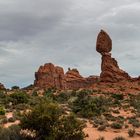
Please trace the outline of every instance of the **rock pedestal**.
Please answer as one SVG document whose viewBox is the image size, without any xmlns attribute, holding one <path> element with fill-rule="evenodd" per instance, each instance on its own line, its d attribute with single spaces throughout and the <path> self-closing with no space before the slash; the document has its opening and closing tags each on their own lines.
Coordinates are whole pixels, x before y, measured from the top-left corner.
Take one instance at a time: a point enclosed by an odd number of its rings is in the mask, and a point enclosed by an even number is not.
<svg viewBox="0 0 140 140">
<path fill-rule="evenodd" d="M 101 68 L 100 81 L 107 82 L 118 82 L 124 80 L 129 80 L 132 78 L 128 75 L 129 74 L 119 68 L 117 61 L 113 58 L 111 57 L 111 53 L 109 53 L 112 49 L 112 41 L 108 34 L 105 31 L 101 30 L 99 34 L 98 34 L 96 46 L 96 50 L 102 55 L 102 61 Z"/>
</svg>

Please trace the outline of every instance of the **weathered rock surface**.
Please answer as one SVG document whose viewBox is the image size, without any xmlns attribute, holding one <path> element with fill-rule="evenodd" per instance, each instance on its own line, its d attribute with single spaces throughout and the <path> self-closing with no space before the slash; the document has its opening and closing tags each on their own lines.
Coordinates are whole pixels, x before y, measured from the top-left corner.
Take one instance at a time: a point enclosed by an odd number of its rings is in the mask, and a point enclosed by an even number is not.
<svg viewBox="0 0 140 140">
<path fill-rule="evenodd" d="M 97 52 L 102 53 L 100 54 L 105 53 L 109 53 L 112 49 L 112 41 L 110 37 L 109 36 L 105 31 L 101 30 L 97 37 L 96 48 Z"/>
<path fill-rule="evenodd" d="M 39 68 L 38 72 L 35 73 L 35 78 L 34 85 L 35 87 L 44 88 L 48 88 L 65 89 L 74 89 L 85 88 L 89 87 L 94 83 L 98 81 L 98 77 L 94 76 L 91 76 L 87 78 L 82 77 L 77 69 L 68 69 L 68 70 L 65 75 L 62 67 L 55 66 L 51 63 L 47 63 Z"/>
<path fill-rule="evenodd" d="M 70 69 L 66 72 L 65 77 L 66 81 L 67 89 L 74 89 L 83 88 L 89 85 L 88 84 L 88 83 L 85 78 L 82 77 L 77 69 L 74 69 L 70 70 Z"/>
<path fill-rule="evenodd" d="M 120 69 L 118 65 L 116 60 L 115 59 L 111 57 L 111 53 L 108 53 L 111 51 L 112 47 L 112 42 L 109 36 L 105 31 L 101 30 L 101 31 L 98 36 L 97 38 L 96 49 L 102 56 L 101 72 L 100 76 L 100 80 L 104 82 L 118 82 L 124 80 L 130 80 L 131 78 L 126 72 Z"/>
<path fill-rule="evenodd" d="M 34 86 L 42 88 L 53 88 L 64 89 L 65 87 L 65 80 L 63 68 L 57 66 L 55 67 L 52 63 L 48 63 L 43 66 L 40 66 L 39 70 L 37 70 L 39 71 L 35 73 L 35 77 Z"/>
</svg>

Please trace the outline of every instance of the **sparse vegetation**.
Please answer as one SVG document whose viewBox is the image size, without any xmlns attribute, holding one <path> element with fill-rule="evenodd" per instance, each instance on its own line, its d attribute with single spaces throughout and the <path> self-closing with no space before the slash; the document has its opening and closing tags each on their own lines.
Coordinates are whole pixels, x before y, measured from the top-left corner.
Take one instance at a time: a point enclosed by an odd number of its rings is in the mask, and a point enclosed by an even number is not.
<svg viewBox="0 0 140 140">
<path fill-rule="evenodd" d="M 122 128 L 122 124 L 115 122 L 111 124 L 111 127 L 115 129 L 121 129 Z"/>
<path fill-rule="evenodd" d="M 43 91 L 45 92 L 40 94 L 44 96 L 40 96 L 38 91 L 34 90 L 30 95 L 20 89 L 16 90 L 14 89 L 10 95 L 5 91 L 0 91 L 0 124 L 3 125 L 10 122 L 14 123 L 17 120 L 21 120 L 20 126 L 22 128 L 18 127 L 18 131 L 27 129 L 29 130 L 29 135 L 19 135 L 19 131 L 18 133 L 17 140 L 19 136 L 21 139 L 28 140 L 33 139 L 30 135 L 34 135 L 35 139 L 42 140 L 50 139 L 57 140 L 61 140 L 59 139 L 66 140 L 80 140 L 85 139 L 85 135 L 82 130 L 85 126 L 85 124 L 81 119 L 85 118 L 90 120 L 93 125 L 97 131 L 102 131 L 107 130 L 111 128 L 115 129 L 122 129 L 123 127 L 128 131 L 128 135 L 132 138 L 135 134 L 135 129 L 128 129 L 132 127 L 140 128 L 139 115 L 139 103 L 138 99 L 134 96 L 130 94 L 126 100 L 123 94 L 115 94 L 106 92 L 102 94 L 102 91 L 96 90 L 97 91 L 91 90 L 83 90 L 75 91 L 77 90 L 62 91 L 58 91 L 55 89 L 50 89 Z M 11 129 L 11 127 L 7 128 L 1 128 L 3 135 L 8 134 L 3 140 L 7 139 L 11 134 L 16 135 Z M 128 117 L 124 117 L 120 110 L 129 111 L 135 115 Z M 9 118 L 5 116 L 8 112 L 12 112 L 13 116 Z M 99 137 L 98 140 L 104 140 L 106 137 Z M 123 137 L 116 137 L 116 140 L 122 140 Z M 72 115 L 73 112 L 76 115 Z M 98 96 L 95 95 L 98 94 Z M 115 130 L 113 131 L 119 131 Z"/>
<path fill-rule="evenodd" d="M 84 123 L 81 121 L 76 119 L 73 115 L 61 117 L 62 113 L 61 109 L 59 108 L 58 104 L 45 100 L 45 103 L 44 101 L 42 102 L 34 108 L 33 109 L 32 111 L 25 114 L 22 120 L 21 121 L 21 125 L 22 129 L 35 130 L 36 132 L 36 136 L 38 140 L 44 140 L 47 138 L 58 140 L 66 140 L 64 139 L 71 140 L 71 139 L 75 140 L 79 139 L 80 140 L 84 139 L 85 136 L 82 130 L 84 127 Z"/>
<path fill-rule="evenodd" d="M 20 127 L 15 125 L 12 126 L 8 128 L 2 128 L 1 126 L 0 131 L 0 140 L 26 140 L 24 139 L 23 138 L 20 134 Z"/>
<path fill-rule="evenodd" d="M 116 137 L 112 140 L 127 140 L 122 136 L 117 136 L 119 137 Z"/>
<path fill-rule="evenodd" d="M 135 135 L 135 129 L 129 129 L 128 132 L 129 136 L 132 137 Z"/>
<path fill-rule="evenodd" d="M 5 110 L 3 106 L 0 106 L 0 115 L 5 115 Z"/>
<path fill-rule="evenodd" d="M 73 111 L 78 114 L 84 117 L 89 118 L 95 116 L 93 115 L 97 116 L 100 115 L 108 110 L 108 99 L 104 97 L 101 96 L 97 97 L 93 97 L 88 94 L 88 93 L 81 91 L 83 92 L 79 93 L 77 99 L 74 101 L 73 106 Z"/>
<path fill-rule="evenodd" d="M 105 138 L 101 136 L 100 137 L 95 140 L 105 140 Z"/>
</svg>

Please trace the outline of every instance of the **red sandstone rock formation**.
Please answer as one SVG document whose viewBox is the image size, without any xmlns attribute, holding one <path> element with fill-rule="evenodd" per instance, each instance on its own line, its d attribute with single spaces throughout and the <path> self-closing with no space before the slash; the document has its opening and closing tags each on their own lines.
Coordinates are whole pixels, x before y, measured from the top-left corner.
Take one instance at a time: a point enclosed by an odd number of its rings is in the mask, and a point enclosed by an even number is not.
<svg viewBox="0 0 140 140">
<path fill-rule="evenodd" d="M 74 89 L 85 88 L 90 87 L 93 83 L 97 82 L 98 77 L 92 76 L 85 78 L 81 76 L 77 69 L 68 69 L 68 70 L 65 75 L 63 69 L 63 68 L 56 66 L 50 63 L 48 63 L 39 68 L 38 72 L 35 73 L 35 77 L 34 86 L 40 88 L 48 88 L 65 89 Z"/>
<path fill-rule="evenodd" d="M 65 77 L 66 81 L 67 89 L 75 89 L 82 88 L 86 87 L 88 83 L 87 83 L 86 79 L 82 77 L 79 73 L 77 69 L 74 69 L 70 70 L 70 69 L 66 72 Z"/>
<path fill-rule="evenodd" d="M 102 56 L 101 72 L 100 76 L 100 80 L 104 82 L 118 82 L 124 80 L 130 80 L 131 78 L 126 72 L 120 69 L 118 65 L 116 60 L 113 58 L 112 58 L 110 53 L 109 52 L 111 51 L 112 47 L 112 42 L 109 36 L 105 31 L 101 30 L 101 32 L 99 34 L 97 38 L 96 49 Z"/>
<path fill-rule="evenodd" d="M 51 88 L 64 89 L 65 87 L 65 80 L 63 68 L 57 66 L 55 67 L 52 63 L 48 63 L 43 66 L 40 66 L 39 70 L 37 70 L 39 71 L 35 73 L 35 78 L 34 85 L 35 87 L 44 88 Z"/>
<path fill-rule="evenodd" d="M 97 37 L 96 48 L 97 52 L 102 53 L 100 54 L 105 53 L 109 53 L 112 49 L 112 41 L 110 37 L 109 36 L 105 31 L 101 30 Z"/>
</svg>

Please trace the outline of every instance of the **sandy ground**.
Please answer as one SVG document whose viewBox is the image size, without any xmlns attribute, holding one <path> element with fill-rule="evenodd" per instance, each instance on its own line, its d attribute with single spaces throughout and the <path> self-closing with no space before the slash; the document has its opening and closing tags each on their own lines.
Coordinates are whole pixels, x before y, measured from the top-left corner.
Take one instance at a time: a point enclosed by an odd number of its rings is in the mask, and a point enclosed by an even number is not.
<svg viewBox="0 0 140 140">
<path fill-rule="evenodd" d="M 18 120 L 14 121 L 16 122 L 9 122 L 4 124 L 3 127 L 6 128 L 10 127 L 12 125 L 17 125 L 21 122 Z M 7 119 L 11 118 L 12 116 L 13 118 L 13 113 L 11 112 L 7 113 L 6 114 Z"/>
<path fill-rule="evenodd" d="M 85 134 L 88 134 L 89 137 L 86 138 L 86 140 L 95 140 L 99 138 L 101 136 L 102 136 L 106 139 L 104 140 L 112 140 L 116 137 L 118 136 L 122 136 L 126 138 L 126 140 L 140 140 L 140 136 L 136 135 L 132 138 L 129 137 L 126 129 L 114 130 L 110 128 L 109 128 L 104 131 L 99 131 L 95 128 L 91 127 L 94 126 L 88 122 L 87 121 L 87 126 L 84 130 Z M 136 130 L 137 132 L 139 131 L 140 133 L 140 130 Z"/>
</svg>

